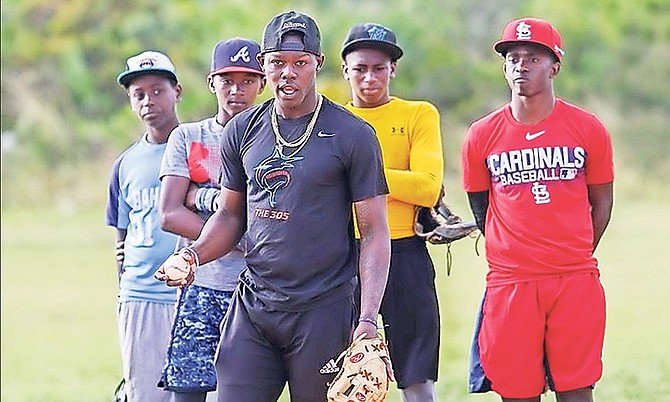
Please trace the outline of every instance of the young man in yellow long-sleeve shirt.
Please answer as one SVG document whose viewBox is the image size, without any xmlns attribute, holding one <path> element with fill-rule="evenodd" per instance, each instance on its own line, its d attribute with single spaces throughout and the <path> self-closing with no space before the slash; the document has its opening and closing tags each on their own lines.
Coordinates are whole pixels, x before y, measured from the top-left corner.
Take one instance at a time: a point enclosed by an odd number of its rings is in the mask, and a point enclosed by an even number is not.
<svg viewBox="0 0 670 402">
<path fill-rule="evenodd" d="M 437 379 L 440 332 L 439 310 L 434 281 L 435 270 L 424 240 L 416 236 L 413 228 L 416 206 L 431 207 L 436 204 L 440 195 L 443 176 L 443 159 L 439 113 L 435 106 L 425 101 L 410 101 L 390 96 L 389 85 L 396 72 L 396 61 L 404 54 L 396 42 L 395 34 L 389 29 L 377 23 L 356 24 L 350 29 L 342 48 L 342 71 L 351 88 L 352 99 L 344 106 L 373 126 L 381 144 L 386 177 L 390 192 L 387 197 L 388 221 L 392 240 L 390 273 L 380 312 L 382 316 L 396 378 L 405 401 L 435 401 L 434 383 Z"/>
</svg>

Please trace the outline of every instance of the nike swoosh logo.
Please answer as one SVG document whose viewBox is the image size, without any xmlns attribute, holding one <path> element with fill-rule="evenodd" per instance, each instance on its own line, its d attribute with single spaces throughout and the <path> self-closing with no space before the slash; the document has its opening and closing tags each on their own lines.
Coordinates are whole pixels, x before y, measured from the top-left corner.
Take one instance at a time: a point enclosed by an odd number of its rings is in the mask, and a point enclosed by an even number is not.
<svg viewBox="0 0 670 402">
<path fill-rule="evenodd" d="M 527 132 L 525 135 L 526 140 L 530 141 L 535 139 L 545 134 L 545 130 L 544 130 L 534 133 Z"/>
<path fill-rule="evenodd" d="M 319 131 L 317 134 L 318 137 L 326 138 L 327 137 L 334 137 L 335 135 L 335 133 L 324 133 L 323 131 Z"/>
</svg>

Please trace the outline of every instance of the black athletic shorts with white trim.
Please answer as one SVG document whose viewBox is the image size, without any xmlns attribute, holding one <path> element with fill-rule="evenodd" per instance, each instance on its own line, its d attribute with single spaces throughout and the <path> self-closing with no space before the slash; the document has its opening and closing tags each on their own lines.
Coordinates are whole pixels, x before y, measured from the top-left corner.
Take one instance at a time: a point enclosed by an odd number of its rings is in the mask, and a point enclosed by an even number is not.
<svg viewBox="0 0 670 402">
<path fill-rule="evenodd" d="M 289 312 L 273 310 L 254 297 L 245 285 L 239 284 L 224 322 L 216 364 L 219 400 L 242 402 L 273 402 L 278 399 L 288 381 L 292 402 L 326 401 L 327 384 L 333 380 L 337 372 L 332 366 L 339 355 L 350 343 L 355 317 L 353 295 L 349 295 L 332 303 L 304 312 Z"/>
</svg>

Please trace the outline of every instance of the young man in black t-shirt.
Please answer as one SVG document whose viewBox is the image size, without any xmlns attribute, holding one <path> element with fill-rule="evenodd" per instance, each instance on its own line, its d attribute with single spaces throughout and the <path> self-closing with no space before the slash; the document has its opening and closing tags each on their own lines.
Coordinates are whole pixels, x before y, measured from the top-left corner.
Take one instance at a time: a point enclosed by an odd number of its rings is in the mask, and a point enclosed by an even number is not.
<svg viewBox="0 0 670 402">
<path fill-rule="evenodd" d="M 366 123 L 316 92 L 316 73 L 323 64 L 318 26 L 309 16 L 291 11 L 276 16 L 265 27 L 260 57 L 273 98 L 236 116 L 225 126 L 221 149 L 223 163 L 219 209 L 207 222 L 199 238 L 175 257 L 204 263 L 222 255 L 234 247 L 245 228 L 249 240 L 245 268 L 224 324 L 217 362 L 219 400 L 259 402 L 277 400 L 288 381 L 292 401 L 326 400 L 327 382 L 332 381 L 337 371 L 330 362 L 358 335 L 377 336 L 376 319 L 388 276 L 390 244 L 386 212 L 386 185 L 380 148 L 373 129 Z M 168 260 L 156 275 L 171 285 L 182 286 L 191 282 L 193 274 L 182 280 L 171 280 L 164 273 L 172 262 Z M 353 234 L 352 204 L 362 237 L 358 259 Z M 359 316 L 352 297 L 358 277 L 362 289 Z"/>
</svg>

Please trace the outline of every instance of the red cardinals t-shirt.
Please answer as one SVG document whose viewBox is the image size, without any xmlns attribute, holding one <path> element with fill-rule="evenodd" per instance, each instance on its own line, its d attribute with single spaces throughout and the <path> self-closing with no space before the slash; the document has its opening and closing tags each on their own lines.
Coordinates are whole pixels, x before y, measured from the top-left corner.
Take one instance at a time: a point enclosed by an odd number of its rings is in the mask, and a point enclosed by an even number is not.
<svg viewBox="0 0 670 402">
<path fill-rule="evenodd" d="M 605 127 L 595 115 L 557 98 L 554 110 L 546 119 L 534 125 L 521 124 L 513 118 L 508 104 L 472 124 L 465 137 L 462 149 L 463 185 L 467 192 L 489 191 L 489 207 L 486 220 L 486 252 L 490 269 L 487 278 L 488 285 L 492 286 L 538 279 L 578 271 L 597 271 L 597 261 L 592 254 L 593 231 L 587 186 L 612 182 L 614 177 L 611 139 Z"/>
</svg>

